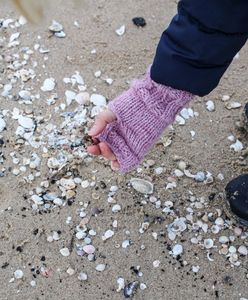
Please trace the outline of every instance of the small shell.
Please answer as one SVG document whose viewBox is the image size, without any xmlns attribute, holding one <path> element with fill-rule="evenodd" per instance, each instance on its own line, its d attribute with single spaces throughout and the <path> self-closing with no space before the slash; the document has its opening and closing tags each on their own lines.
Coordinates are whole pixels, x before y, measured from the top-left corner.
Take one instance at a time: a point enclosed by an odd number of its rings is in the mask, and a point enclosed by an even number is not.
<svg viewBox="0 0 248 300">
<path fill-rule="evenodd" d="M 183 249 L 182 245 L 178 244 L 177 244 L 173 247 L 172 251 L 172 255 L 175 257 L 177 257 L 177 256 L 182 254 L 183 253 Z"/>
<path fill-rule="evenodd" d="M 57 21 L 53 20 L 51 25 L 49 26 L 49 30 L 53 32 L 59 32 L 63 30 L 63 26 L 59 23 Z"/>
<path fill-rule="evenodd" d="M 230 148 L 234 150 L 236 152 L 241 152 L 239 151 L 243 150 L 243 144 L 237 139 L 235 143 L 230 146 Z"/>
<path fill-rule="evenodd" d="M 214 243 L 212 239 L 205 239 L 204 242 L 204 247 L 207 249 L 209 249 L 213 247 Z"/>
<path fill-rule="evenodd" d="M 225 244 L 229 242 L 229 238 L 226 236 L 221 236 L 219 237 L 219 241 L 221 244 Z"/>
<path fill-rule="evenodd" d="M 43 83 L 43 87 L 42 85 L 41 90 L 45 92 L 48 91 L 52 91 L 55 87 L 56 83 L 54 78 L 47 78 Z"/>
<path fill-rule="evenodd" d="M 123 277 L 122 279 L 121 277 L 117 279 L 117 281 L 118 287 L 116 291 L 119 292 L 123 289 L 124 289 L 125 285 L 125 281 Z"/>
<path fill-rule="evenodd" d="M 132 178 L 130 181 L 131 184 L 134 189 L 139 192 L 143 194 L 152 194 L 154 188 L 152 183 L 146 180 L 141 179 L 137 178 Z"/>
<path fill-rule="evenodd" d="M 88 254 L 94 254 L 95 252 L 95 247 L 92 245 L 87 245 L 83 247 L 83 251 Z"/>
<path fill-rule="evenodd" d="M 219 233 L 220 229 L 218 225 L 213 225 L 211 228 L 212 233 L 217 234 Z"/>
<path fill-rule="evenodd" d="M 208 100 L 206 104 L 207 110 L 211 112 L 215 110 L 215 105 L 213 101 L 209 100 L 209 102 Z"/>
<path fill-rule="evenodd" d="M 98 264 L 96 267 L 96 271 L 101 272 L 105 270 L 106 266 L 105 264 Z"/>
<path fill-rule="evenodd" d="M 228 103 L 225 105 L 226 108 L 230 110 L 233 109 L 239 108 L 243 105 L 241 103 L 232 101 Z"/>
<path fill-rule="evenodd" d="M 122 25 L 121 27 L 116 30 L 116 34 L 120 36 L 124 35 L 125 31 L 126 30 L 125 25 Z"/>
<path fill-rule="evenodd" d="M 24 274 L 22 270 L 16 270 L 14 273 L 14 277 L 17 279 L 19 279 L 23 278 Z"/>
<path fill-rule="evenodd" d="M 83 272 L 80 272 L 78 278 L 80 281 L 86 281 L 88 278 L 87 274 Z"/>
<path fill-rule="evenodd" d="M 2 132 L 6 127 L 6 123 L 0 116 L 0 132 Z"/>
<path fill-rule="evenodd" d="M 90 102 L 91 102 L 96 106 L 106 106 L 106 98 L 104 96 L 97 94 L 92 94 L 90 98 Z"/>
<path fill-rule="evenodd" d="M 60 249 L 60 252 L 62 256 L 67 257 L 70 255 L 70 252 L 68 248 L 64 248 Z"/>
<path fill-rule="evenodd" d="M 23 128 L 30 129 L 34 128 L 35 125 L 34 124 L 33 120 L 30 118 L 22 116 L 20 116 L 19 115 L 18 122 Z"/>
<path fill-rule="evenodd" d="M 239 255 L 240 254 L 243 256 L 247 256 L 248 254 L 248 250 L 246 246 L 242 245 L 238 248 Z"/>
</svg>

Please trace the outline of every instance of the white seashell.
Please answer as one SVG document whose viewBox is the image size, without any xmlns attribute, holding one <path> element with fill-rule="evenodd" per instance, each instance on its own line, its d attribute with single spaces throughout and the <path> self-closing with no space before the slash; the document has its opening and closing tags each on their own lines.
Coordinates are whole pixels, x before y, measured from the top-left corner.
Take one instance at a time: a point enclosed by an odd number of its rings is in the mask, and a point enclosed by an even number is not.
<svg viewBox="0 0 248 300">
<path fill-rule="evenodd" d="M 31 93 L 30 92 L 25 90 L 21 90 L 19 93 L 20 98 L 27 101 L 31 99 Z"/>
<path fill-rule="evenodd" d="M 177 244 L 173 247 L 172 251 L 172 255 L 175 257 L 183 253 L 183 249 L 182 245 L 178 244 Z"/>
<path fill-rule="evenodd" d="M 180 125 L 185 125 L 186 122 L 184 118 L 179 115 L 177 115 L 175 119 L 176 122 Z"/>
<path fill-rule="evenodd" d="M 204 247 L 207 249 L 209 249 L 213 247 L 214 243 L 212 239 L 205 239 L 204 242 Z"/>
<path fill-rule="evenodd" d="M 192 266 L 192 270 L 194 273 L 198 273 L 200 269 L 200 266 Z"/>
<path fill-rule="evenodd" d="M 90 102 L 90 98 L 89 93 L 85 92 L 83 92 L 78 94 L 77 94 L 75 98 L 75 100 L 78 104 L 83 105 L 88 104 Z"/>
<path fill-rule="evenodd" d="M 2 132 L 6 127 L 6 122 L 4 121 L 5 120 L 0 117 L 0 132 Z"/>
<path fill-rule="evenodd" d="M 220 229 L 218 225 L 213 225 L 211 228 L 212 233 L 216 234 L 219 233 Z"/>
<path fill-rule="evenodd" d="M 234 230 L 234 232 L 236 236 L 240 236 L 242 233 L 242 228 L 238 227 L 235 227 Z"/>
<path fill-rule="evenodd" d="M 109 85 L 112 85 L 113 81 L 113 79 L 112 78 L 108 78 L 104 81 Z"/>
<path fill-rule="evenodd" d="M 105 270 L 106 266 L 105 264 L 98 264 L 96 267 L 96 271 L 101 272 Z"/>
<path fill-rule="evenodd" d="M 23 278 L 24 274 L 22 270 L 16 270 L 14 273 L 14 277 L 17 279 L 19 279 Z"/>
<path fill-rule="evenodd" d="M 190 116 L 189 112 L 187 108 L 183 108 L 180 112 L 180 114 L 183 118 L 187 120 L 188 118 L 189 120 Z"/>
<path fill-rule="evenodd" d="M 70 252 L 68 248 L 64 248 L 60 249 L 60 252 L 62 256 L 67 257 L 70 255 Z"/>
<path fill-rule="evenodd" d="M 238 253 L 244 256 L 247 256 L 248 254 L 248 250 L 246 246 L 242 245 L 238 248 Z"/>
<path fill-rule="evenodd" d="M 177 233 L 185 231 L 187 228 L 187 226 L 183 218 L 178 218 L 180 219 L 177 219 L 172 223 L 168 225 L 168 229 L 169 233 L 171 231 L 175 233 Z"/>
<path fill-rule="evenodd" d="M 76 93 L 72 91 L 68 90 L 67 89 L 65 93 L 67 106 L 69 106 L 71 103 L 76 97 Z"/>
<path fill-rule="evenodd" d="M 232 102 L 227 103 L 225 106 L 226 108 L 230 110 L 230 109 L 234 109 L 239 108 L 243 105 L 241 103 L 232 101 Z"/>
<path fill-rule="evenodd" d="M 59 31 L 61 32 L 55 32 L 54 35 L 59 38 L 65 38 L 66 36 L 65 32 L 63 31 Z"/>
<path fill-rule="evenodd" d="M 228 95 L 223 95 L 222 97 L 222 101 L 226 101 L 230 100 L 230 96 Z"/>
<path fill-rule="evenodd" d="M 53 20 L 52 23 L 53 24 L 49 26 L 49 30 L 53 32 L 59 32 L 63 30 L 63 26 L 59 23 L 57 21 Z"/>
<path fill-rule="evenodd" d="M 184 161 L 180 161 L 178 164 L 178 168 L 182 171 L 184 171 L 186 169 L 187 165 Z"/>
<path fill-rule="evenodd" d="M 75 274 L 75 270 L 70 267 L 69 267 L 66 272 L 68 273 L 66 274 L 69 274 L 71 276 Z"/>
<path fill-rule="evenodd" d="M 215 224 L 219 226 L 223 226 L 224 224 L 224 220 L 220 217 L 219 217 L 215 220 Z"/>
<path fill-rule="evenodd" d="M 83 251 L 88 254 L 94 254 L 95 252 L 95 247 L 92 245 L 87 245 L 83 247 Z"/>
<path fill-rule="evenodd" d="M 171 189 L 171 190 L 177 187 L 177 183 L 175 182 L 171 182 L 173 183 L 168 183 L 166 186 L 166 190 Z"/>
<path fill-rule="evenodd" d="M 17 39 L 18 37 L 19 39 L 20 33 L 18 32 L 16 33 L 14 33 L 10 36 L 9 43 L 11 43 Z"/>
<path fill-rule="evenodd" d="M 206 178 L 205 173 L 200 171 L 199 173 L 198 171 L 194 177 L 194 179 L 198 182 L 203 182 Z"/>
<path fill-rule="evenodd" d="M 23 128 L 30 129 L 34 128 L 35 125 L 34 124 L 33 120 L 31 118 L 22 116 L 19 116 L 18 121 L 18 122 Z"/>
<path fill-rule="evenodd" d="M 62 199 L 58 198 L 57 198 L 53 200 L 53 202 L 55 205 L 62 206 L 63 204 L 63 203 Z"/>
<path fill-rule="evenodd" d="M 208 100 L 206 104 L 207 110 L 211 112 L 215 110 L 215 105 L 213 101 L 209 100 L 209 102 Z"/>
<path fill-rule="evenodd" d="M 221 236 L 219 237 L 219 241 L 221 244 L 225 244 L 229 242 L 229 238 L 226 236 Z"/>
<path fill-rule="evenodd" d="M 75 188 L 76 186 L 75 181 L 74 183 L 73 179 L 71 179 L 61 178 L 59 182 L 61 186 L 65 188 L 66 190 L 70 190 Z"/>
<path fill-rule="evenodd" d="M 33 195 L 32 194 L 31 199 L 35 204 L 39 205 L 43 205 L 44 203 L 43 198 L 42 198 L 37 195 Z"/>
<path fill-rule="evenodd" d="M 107 230 L 104 234 L 103 239 L 106 240 L 114 236 L 114 231 L 110 230 Z"/>
<path fill-rule="evenodd" d="M 237 139 L 235 143 L 230 146 L 230 148 L 234 150 L 236 152 L 240 152 L 243 148 L 243 144 Z"/>
<path fill-rule="evenodd" d="M 124 289 L 125 285 L 125 281 L 123 277 L 122 279 L 121 277 L 117 279 L 117 281 L 118 287 L 116 291 L 119 292 Z"/>
<path fill-rule="evenodd" d="M 177 169 L 176 168 L 174 172 L 175 176 L 180 177 L 184 176 L 184 172 L 180 171 L 182 170 Z"/>
<path fill-rule="evenodd" d="M 80 281 L 86 281 L 88 278 L 87 274 L 83 272 L 80 272 L 78 278 Z"/>
<path fill-rule="evenodd" d="M 152 194 L 154 189 L 154 187 L 152 183 L 146 180 L 137 178 L 132 178 L 130 181 L 131 184 L 134 189 L 139 192 L 143 194 Z"/>
<path fill-rule="evenodd" d="M 210 253 L 211 252 L 207 251 L 207 257 L 209 261 L 213 261 L 215 260 L 210 257 Z"/>
<path fill-rule="evenodd" d="M 234 246 L 230 246 L 228 250 L 229 252 L 229 253 L 233 254 L 237 252 L 236 248 Z"/>
<path fill-rule="evenodd" d="M 121 206 L 118 204 L 114 205 L 112 208 L 112 212 L 115 213 L 119 212 L 121 210 Z"/>
<path fill-rule="evenodd" d="M 126 248 L 130 246 L 130 240 L 124 240 L 122 243 L 122 248 L 126 249 Z"/>
<path fill-rule="evenodd" d="M 191 174 L 191 172 L 190 171 L 185 169 L 184 172 L 185 175 L 190 178 L 195 178 L 195 175 Z"/>
<path fill-rule="evenodd" d="M 125 25 L 122 25 L 121 27 L 116 30 L 116 34 L 120 36 L 124 35 L 125 31 L 126 30 Z"/>
<path fill-rule="evenodd" d="M 106 106 L 106 98 L 104 96 L 97 94 L 92 94 L 90 98 L 90 101 L 96 106 Z"/>
<path fill-rule="evenodd" d="M 44 80 L 43 85 L 41 88 L 41 90 L 45 92 L 48 91 L 52 91 L 55 87 L 56 83 L 54 78 L 48 78 Z"/>
<path fill-rule="evenodd" d="M 101 76 L 101 71 L 99 70 L 100 71 L 96 71 L 94 74 L 95 77 L 98 78 Z"/>
<path fill-rule="evenodd" d="M 158 268 L 160 264 L 160 261 L 159 260 L 155 260 L 154 262 L 153 260 L 153 266 L 154 268 Z"/>
</svg>

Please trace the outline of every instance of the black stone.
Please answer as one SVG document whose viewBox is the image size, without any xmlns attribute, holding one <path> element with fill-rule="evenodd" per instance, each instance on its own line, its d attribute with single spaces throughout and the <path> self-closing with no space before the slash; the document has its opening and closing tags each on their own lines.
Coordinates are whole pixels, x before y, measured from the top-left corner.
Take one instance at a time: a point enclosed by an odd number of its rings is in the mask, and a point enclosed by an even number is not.
<svg viewBox="0 0 248 300">
<path fill-rule="evenodd" d="M 237 177 L 228 183 L 225 189 L 226 193 L 226 199 L 229 205 L 232 212 L 238 219 L 241 223 L 248 226 L 248 174 L 244 174 Z"/>
<path fill-rule="evenodd" d="M 135 26 L 136 25 L 138 27 L 142 27 L 146 26 L 146 22 L 144 18 L 142 17 L 136 17 L 132 19 L 132 20 Z"/>
</svg>

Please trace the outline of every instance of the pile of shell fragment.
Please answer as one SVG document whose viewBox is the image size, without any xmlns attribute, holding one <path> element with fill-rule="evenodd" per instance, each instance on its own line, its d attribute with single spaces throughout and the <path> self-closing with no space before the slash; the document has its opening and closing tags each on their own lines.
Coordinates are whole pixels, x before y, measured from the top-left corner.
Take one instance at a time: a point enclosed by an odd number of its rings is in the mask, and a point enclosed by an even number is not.
<svg viewBox="0 0 248 300">
<path fill-rule="evenodd" d="M 0 38 L 0 46 L 2 50 L 0 56 L 1 65 L 4 65 L 4 72 L 0 76 L 0 89 L 1 101 L 10 102 L 15 104 L 13 109 L 0 109 L 0 176 L 16 176 L 26 184 L 35 183 L 37 187 L 28 191 L 28 200 L 34 212 L 58 209 L 66 209 L 67 205 L 73 203 L 79 186 L 92 196 L 93 201 L 99 197 L 94 191 L 94 187 L 97 183 L 93 177 L 89 180 L 78 176 L 73 172 L 82 162 L 90 166 L 92 158 L 87 154 L 83 136 L 87 134 L 88 124 L 100 111 L 106 107 L 107 101 L 104 96 L 96 93 L 91 94 L 80 71 L 75 70 L 74 74 L 68 74 L 63 81 L 65 93 L 62 102 L 56 91 L 57 81 L 52 75 L 47 78 L 42 78 L 39 90 L 31 88 L 33 82 L 37 84 L 36 68 L 39 63 L 33 59 L 35 51 L 46 57 L 49 53 L 49 48 L 36 43 L 32 49 L 21 44 L 21 27 L 26 24 L 25 19 L 21 17 L 18 21 L 10 19 L 0 20 L 0 29 L 3 33 Z M 216 180 L 220 182 L 224 180 L 223 174 L 212 174 L 206 170 L 200 170 L 195 173 L 191 171 L 186 162 L 178 159 L 174 172 L 169 177 L 164 166 L 155 167 L 155 161 L 148 160 L 136 170 L 136 175 L 131 179 L 127 188 L 134 191 L 139 195 L 142 205 L 151 205 L 160 212 L 168 222 L 164 229 L 171 244 L 170 254 L 172 258 L 184 257 L 185 245 L 178 242 L 186 232 L 190 235 L 190 242 L 195 248 L 203 251 L 210 262 L 214 262 L 214 257 L 219 254 L 226 257 L 233 267 L 238 267 L 247 259 L 248 249 L 248 233 L 244 228 L 234 225 L 230 219 L 226 218 L 222 210 L 211 207 L 211 200 L 203 196 L 199 197 L 190 191 L 185 190 L 185 216 L 178 217 L 174 211 L 174 202 L 170 200 L 164 200 L 156 198 L 156 187 L 153 182 L 142 178 L 142 172 L 145 167 L 151 168 L 157 176 L 163 174 L 166 180 L 165 189 L 169 192 L 176 189 L 182 177 L 187 177 L 200 184 L 210 185 Z M 69 246 L 59 249 L 58 254 L 63 259 L 71 255 L 72 251 L 76 251 L 77 255 L 91 261 L 94 266 L 95 272 L 104 272 L 109 266 L 99 260 L 96 265 L 97 247 L 94 243 L 94 237 L 99 234 L 102 240 L 108 242 L 113 239 L 118 229 L 118 217 L 123 207 L 115 200 L 115 196 L 119 191 L 119 187 L 115 185 L 108 187 L 109 191 L 106 199 L 115 218 L 111 227 L 102 232 L 98 232 L 90 227 L 90 214 L 89 203 L 85 202 L 78 203 L 78 223 L 75 228 L 75 247 L 71 250 Z M 135 281 L 121 277 L 113 279 L 116 283 L 116 291 L 124 293 L 125 297 L 131 297 L 138 289 L 144 290 L 148 287 L 142 280 L 142 266 L 135 266 L 137 277 Z M 12 175 L 8 173 L 6 154 L 1 148 L 5 139 L 5 135 L 13 124 L 15 130 L 10 135 L 15 137 L 15 143 L 10 154 Z M 199 114 L 191 109 L 184 108 L 176 119 L 176 123 L 184 126 L 189 118 L 196 118 Z M 54 21 L 48 30 L 57 38 L 67 38 L 62 25 Z M 36 115 L 31 108 L 44 98 L 49 109 L 48 113 Z M 87 269 L 78 273 L 70 266 L 66 272 L 71 276 L 77 276 L 78 280 L 83 281 L 90 280 Z M 231 150 L 239 152 L 244 148 L 243 143 L 233 136 L 228 136 Z M 223 96 L 223 100 L 227 109 L 237 109 L 242 106 L 237 102 L 232 102 L 229 96 Z M 140 235 L 145 234 L 152 222 L 147 218 L 137 229 Z M 25 272 L 19 268 L 14 273 L 10 281 L 25 279 Z M 60 238 L 60 234 L 55 231 L 47 237 L 47 243 L 56 243 Z M 119 246 L 126 250 L 136 242 L 126 239 Z M 198 261 L 190 266 L 193 273 L 198 273 L 202 264 Z M 206 106 L 207 110 L 212 112 L 216 109 L 213 101 L 207 101 Z M 151 267 L 156 268 L 160 266 L 160 259 L 155 257 Z M 123 35 L 125 31 L 125 25 L 116 30 L 117 35 Z M 167 147 L 171 145 L 172 140 L 169 136 L 163 145 Z M 52 180 L 57 187 L 56 191 L 50 192 Z M 113 82 L 112 78 L 102 78 L 110 86 Z M 190 131 L 192 139 L 198 138 L 196 131 Z M 160 233 L 153 232 L 154 241 L 158 240 Z M 49 271 L 43 268 L 40 272 L 49 277 Z M 95 78 L 101 78 L 101 71 L 95 71 Z M 65 223 L 70 224 L 72 220 L 69 215 Z M 30 283 L 34 288 L 37 283 L 33 279 Z M 42 168 L 46 169 L 46 176 L 42 176 Z M 183 259 L 184 266 L 191 264 Z M 145 251 L 145 245 L 140 248 Z M 93 55 L 97 50 L 92 50 Z"/>
</svg>

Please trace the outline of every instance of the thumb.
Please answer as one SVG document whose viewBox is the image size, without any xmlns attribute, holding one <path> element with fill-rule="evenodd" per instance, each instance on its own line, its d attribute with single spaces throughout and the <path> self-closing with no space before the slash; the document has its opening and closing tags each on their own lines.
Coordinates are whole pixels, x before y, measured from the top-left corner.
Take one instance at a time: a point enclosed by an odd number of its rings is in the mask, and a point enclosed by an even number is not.
<svg viewBox="0 0 248 300">
<path fill-rule="evenodd" d="M 90 130 L 89 133 L 90 136 L 95 136 L 99 134 L 104 130 L 107 125 L 117 119 L 116 118 L 115 114 L 112 111 L 108 110 L 100 113 L 99 113 L 97 117 L 96 118 L 95 124 L 93 126 Z"/>
</svg>

